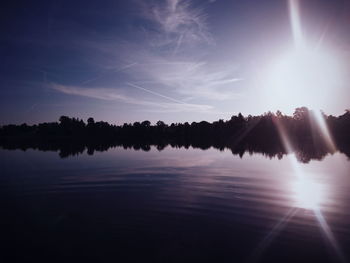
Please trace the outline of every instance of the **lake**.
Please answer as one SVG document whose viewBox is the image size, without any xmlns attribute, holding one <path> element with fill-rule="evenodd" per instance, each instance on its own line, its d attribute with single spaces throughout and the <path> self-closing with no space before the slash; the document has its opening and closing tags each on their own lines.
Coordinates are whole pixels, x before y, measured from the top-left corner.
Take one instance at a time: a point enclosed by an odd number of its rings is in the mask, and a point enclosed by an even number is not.
<svg viewBox="0 0 350 263">
<path fill-rule="evenodd" d="M 4 262 L 54 261 L 135 262 L 346 262 L 350 257 L 350 163 L 348 157 L 338 152 L 326 155 L 322 160 L 312 160 L 307 163 L 297 162 L 293 154 L 284 155 L 281 159 L 268 157 L 262 154 L 233 155 L 229 150 L 219 151 L 215 149 L 202 150 L 166 147 L 162 152 L 153 147 L 148 152 L 119 148 L 106 151 L 60 158 L 57 152 L 29 150 L 0 150 L 0 194 L 2 251 L 0 258 Z"/>
</svg>

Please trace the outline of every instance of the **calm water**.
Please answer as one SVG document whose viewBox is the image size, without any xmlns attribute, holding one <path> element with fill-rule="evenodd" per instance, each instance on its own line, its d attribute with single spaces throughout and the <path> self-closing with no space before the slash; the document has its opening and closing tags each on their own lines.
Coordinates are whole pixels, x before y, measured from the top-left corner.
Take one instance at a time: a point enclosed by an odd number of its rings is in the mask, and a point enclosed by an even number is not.
<svg viewBox="0 0 350 263">
<path fill-rule="evenodd" d="M 322 161 L 315 161 L 305 164 L 295 162 L 293 155 L 284 156 L 282 160 L 266 158 L 262 155 L 244 155 L 242 159 L 227 151 L 168 148 L 160 152 L 153 148 L 148 152 L 121 149 L 117 148 L 91 156 L 83 155 L 62 159 L 54 152 L 0 150 L 0 181 L 1 235 L 2 243 L 0 257 L 7 262 L 41 260 L 64 262 L 82 260 L 91 260 L 95 262 L 346 262 L 350 257 L 350 163 L 345 155 L 338 153 L 326 156 Z"/>
</svg>

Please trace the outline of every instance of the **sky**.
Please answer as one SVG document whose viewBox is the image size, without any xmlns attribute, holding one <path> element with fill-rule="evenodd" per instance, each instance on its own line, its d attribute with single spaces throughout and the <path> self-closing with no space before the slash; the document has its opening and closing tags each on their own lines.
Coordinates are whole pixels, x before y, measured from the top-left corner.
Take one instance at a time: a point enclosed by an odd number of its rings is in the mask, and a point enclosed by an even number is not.
<svg viewBox="0 0 350 263">
<path fill-rule="evenodd" d="M 14 0 L 2 5 L 0 13 L 0 124 L 17 123 L 33 123 L 57 121 L 61 115 L 85 119 L 89 117 L 118 124 L 149 120 L 154 123 L 160 119 L 168 123 L 175 122 L 228 119 L 235 114 L 253 115 L 279 110 L 290 115 L 296 107 L 305 106 L 322 110 L 328 114 L 339 115 L 350 107 L 349 69 L 350 47 L 350 4 L 345 0 L 179 0 L 79 1 L 56 0 L 18 1 Z M 306 52 L 295 51 L 300 37 L 308 48 Z"/>
</svg>

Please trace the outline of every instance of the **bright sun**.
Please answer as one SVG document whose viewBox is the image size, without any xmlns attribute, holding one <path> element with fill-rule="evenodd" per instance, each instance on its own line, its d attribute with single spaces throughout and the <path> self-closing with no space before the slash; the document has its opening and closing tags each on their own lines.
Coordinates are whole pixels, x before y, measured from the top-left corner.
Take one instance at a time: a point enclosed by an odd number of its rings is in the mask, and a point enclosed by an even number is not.
<svg viewBox="0 0 350 263">
<path fill-rule="evenodd" d="M 337 86 L 340 80 L 340 68 L 334 56 L 325 50 L 316 50 L 303 47 L 304 48 L 296 48 L 279 57 L 269 66 L 265 69 L 263 74 L 264 98 L 266 102 L 273 107 L 281 110 L 285 112 L 291 112 L 297 107 L 302 106 L 306 106 L 312 109 L 322 109 L 332 94 L 332 90 Z"/>
</svg>

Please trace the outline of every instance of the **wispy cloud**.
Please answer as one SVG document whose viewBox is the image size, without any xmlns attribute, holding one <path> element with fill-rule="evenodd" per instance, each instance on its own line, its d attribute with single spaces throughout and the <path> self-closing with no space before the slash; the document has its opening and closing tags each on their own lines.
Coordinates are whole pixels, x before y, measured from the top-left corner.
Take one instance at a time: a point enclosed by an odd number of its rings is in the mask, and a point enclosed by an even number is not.
<svg viewBox="0 0 350 263">
<path fill-rule="evenodd" d="M 127 83 L 127 85 L 133 87 L 147 92 L 148 93 L 155 95 L 159 97 L 164 98 L 173 102 L 181 104 L 186 104 L 184 105 L 188 104 L 184 102 L 170 97 L 168 96 L 163 95 L 157 92 L 152 91 L 148 89 L 141 87 L 141 86 L 130 83 Z"/>
<path fill-rule="evenodd" d="M 127 64 L 127 65 L 116 68 L 112 68 L 107 71 L 104 72 L 99 74 L 99 75 L 93 78 L 86 80 L 81 83 L 81 85 L 85 85 L 92 82 L 100 79 L 104 77 L 107 73 L 111 73 L 115 74 L 119 72 L 123 71 L 136 65 L 138 64 L 134 62 L 134 63 Z"/>
<path fill-rule="evenodd" d="M 208 1 L 194 4 L 192 0 L 166 0 L 162 1 L 140 1 L 142 10 L 141 16 L 150 23 L 143 23 L 145 32 L 133 31 L 132 37 L 128 34 L 107 39 L 94 34 L 86 34 L 90 37 L 72 35 L 69 42 L 65 43 L 67 48 L 78 48 L 83 55 L 84 64 L 88 70 L 81 75 L 81 79 L 69 85 L 52 84 L 52 88 L 62 93 L 93 98 L 102 100 L 115 101 L 136 105 L 146 106 L 148 110 L 185 111 L 207 112 L 216 110 L 221 108 L 221 102 L 238 99 L 242 97 L 239 87 L 243 79 L 238 75 L 236 63 L 217 62 L 215 58 L 205 56 L 206 49 L 202 47 L 212 48 L 213 39 L 209 31 L 207 11 Z M 60 83 L 60 79 L 55 77 L 51 82 Z M 124 86 L 114 86 L 114 83 L 124 83 Z M 155 97 L 149 97 L 150 93 Z M 139 90 L 135 94 L 135 89 Z"/>
<path fill-rule="evenodd" d="M 147 68 L 146 64 L 143 69 L 150 82 L 157 83 L 174 91 L 183 96 L 188 96 L 199 99 L 218 100 L 230 100 L 240 98 L 241 96 L 240 92 L 237 92 L 236 85 L 239 82 L 243 81 L 243 78 L 237 77 L 237 67 L 230 65 L 225 65 L 225 69 L 216 65 L 213 66 L 204 62 L 199 62 L 175 60 L 169 59 L 163 62 L 158 61 L 152 63 L 152 60 L 148 60 L 150 64 Z M 140 83 L 146 83 L 141 81 Z"/>
<path fill-rule="evenodd" d="M 148 84 L 160 86 L 163 94 L 176 93 L 187 101 L 191 98 L 198 99 L 219 100 L 219 101 L 236 99 L 241 97 L 240 92 L 237 92 L 237 88 L 244 79 L 238 75 L 238 66 L 233 63 L 215 63 L 194 57 L 173 56 L 173 54 L 158 54 L 153 52 L 142 44 L 124 42 L 124 44 L 119 43 L 116 49 L 115 45 L 108 50 L 103 51 L 110 54 L 107 61 L 113 60 L 116 65 L 111 66 L 102 73 L 98 73 L 95 78 L 90 78 L 82 82 L 78 85 L 90 83 L 93 81 L 95 85 L 105 77 L 109 77 L 113 75 L 117 76 L 122 72 L 126 82 L 130 82 L 136 84 L 146 84 L 146 88 L 153 91 L 155 87 Z M 104 56 L 99 62 L 103 65 Z M 95 53 L 99 53 L 97 48 Z"/>
<path fill-rule="evenodd" d="M 89 88 L 63 85 L 52 83 L 49 85 L 53 89 L 59 92 L 66 94 L 86 97 L 96 99 L 108 101 L 113 101 L 136 105 L 150 107 L 154 111 L 163 111 L 164 109 L 168 112 L 209 112 L 213 110 L 213 107 L 209 105 L 199 104 L 194 104 L 182 102 L 160 94 L 152 92 L 151 93 L 166 100 L 172 102 L 156 101 L 149 101 L 137 98 L 132 97 L 128 95 L 122 94 L 120 90 L 115 89 L 111 88 Z M 150 91 L 139 86 L 128 83 L 129 87 L 131 85 L 136 88 L 145 90 L 146 91 Z"/>
<path fill-rule="evenodd" d="M 173 45 L 175 54 L 182 44 L 193 44 L 201 42 L 209 43 L 213 43 L 213 39 L 209 31 L 207 21 L 207 15 L 202 7 L 193 7 L 192 2 L 188 0 L 167 0 L 149 4 L 150 3 L 144 5 L 144 16 L 158 26 L 158 31 L 160 34 L 159 38 L 152 42 L 156 45 Z"/>
</svg>

